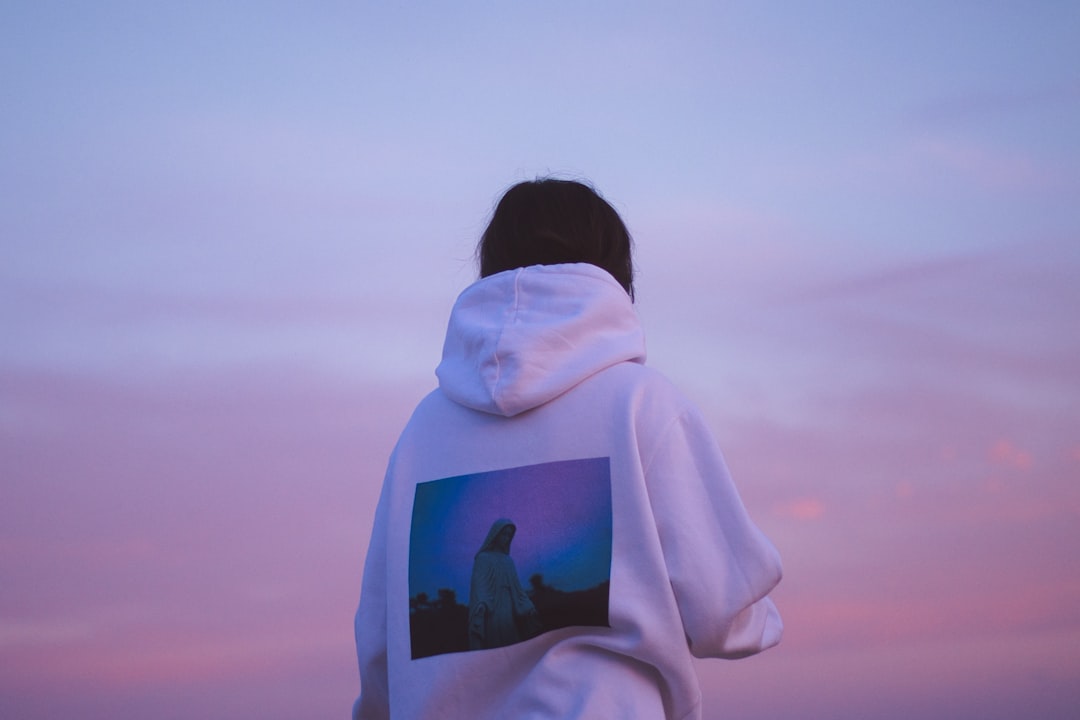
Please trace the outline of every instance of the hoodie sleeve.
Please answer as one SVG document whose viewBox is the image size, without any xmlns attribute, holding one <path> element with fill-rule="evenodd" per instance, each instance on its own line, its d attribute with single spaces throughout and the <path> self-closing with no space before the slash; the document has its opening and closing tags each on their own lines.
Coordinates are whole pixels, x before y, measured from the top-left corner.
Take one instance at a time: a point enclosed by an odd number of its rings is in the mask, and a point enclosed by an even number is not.
<svg viewBox="0 0 1080 720">
<path fill-rule="evenodd" d="M 773 602 L 766 596 L 781 579 L 782 570 L 777 550 L 751 521 L 736 490 L 716 442 L 696 408 L 687 409 L 670 423 L 644 471 L 669 577 L 692 655 L 699 657 L 737 658 L 757 653 L 780 642 L 782 623 Z"/>
<path fill-rule="evenodd" d="M 385 487 L 377 506 L 373 528 L 365 562 L 360 599 L 354 625 L 361 683 L 361 693 L 354 705 L 352 715 L 353 720 L 387 720 L 389 716 L 389 695 L 387 665 L 387 606 L 386 593 L 387 571 L 386 548 L 386 513 L 387 493 Z"/>
</svg>

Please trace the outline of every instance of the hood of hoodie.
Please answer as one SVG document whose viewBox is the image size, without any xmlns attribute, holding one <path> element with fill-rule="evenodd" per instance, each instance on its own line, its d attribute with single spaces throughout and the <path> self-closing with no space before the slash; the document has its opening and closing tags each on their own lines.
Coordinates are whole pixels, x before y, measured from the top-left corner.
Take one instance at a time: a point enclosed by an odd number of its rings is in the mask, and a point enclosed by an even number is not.
<svg viewBox="0 0 1080 720">
<path fill-rule="evenodd" d="M 576 263 L 511 269 L 480 280 L 463 291 L 452 309 L 441 362 L 436 370 L 441 390 L 452 400 L 469 408 L 503 416 L 512 416 L 546 403 L 600 371 L 624 361 L 645 362 L 645 344 L 640 322 L 628 294 L 609 273 L 593 265 Z"/>
</svg>

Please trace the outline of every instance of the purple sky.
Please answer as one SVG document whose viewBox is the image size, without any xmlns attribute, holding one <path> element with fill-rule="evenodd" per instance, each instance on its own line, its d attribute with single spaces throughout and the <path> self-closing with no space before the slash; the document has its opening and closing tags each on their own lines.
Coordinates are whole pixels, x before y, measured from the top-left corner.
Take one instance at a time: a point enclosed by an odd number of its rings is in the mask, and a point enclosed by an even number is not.
<svg viewBox="0 0 1080 720">
<path fill-rule="evenodd" d="M 459 3 L 384 9 L 375 3 L 14 3 L 0 6 L 0 717 L 21 718 L 222 718 L 344 717 L 358 688 L 351 628 L 368 531 L 387 455 L 415 402 L 432 388 L 449 306 L 475 275 L 470 253 L 494 201 L 509 183 L 549 172 L 589 177 L 623 214 L 637 241 L 638 300 L 651 362 L 699 402 L 717 434 L 750 512 L 783 552 L 787 574 L 776 595 L 788 628 L 780 648 L 740 663 L 702 663 L 706 717 L 843 720 L 1072 718 L 1080 695 L 1080 157 L 1080 5 L 1062 2 L 766 3 Z"/>
</svg>

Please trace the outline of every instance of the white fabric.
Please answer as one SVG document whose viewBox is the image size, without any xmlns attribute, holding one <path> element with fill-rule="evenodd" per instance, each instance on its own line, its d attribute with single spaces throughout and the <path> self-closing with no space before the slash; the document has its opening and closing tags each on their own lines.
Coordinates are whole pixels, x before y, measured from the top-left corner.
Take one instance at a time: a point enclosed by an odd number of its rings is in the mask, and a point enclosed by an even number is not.
<svg viewBox="0 0 1080 720">
<path fill-rule="evenodd" d="M 738 658 L 779 643 L 783 624 L 767 595 L 782 576 L 777 551 L 750 520 L 731 481 L 720 452 L 699 412 L 661 375 L 644 366 L 644 342 L 637 315 L 626 293 L 608 273 L 589 265 L 574 264 L 514 269 L 479 281 L 461 293 L 452 313 L 436 390 L 420 403 L 402 434 L 389 463 L 370 542 L 355 625 L 362 689 L 353 713 L 357 719 L 484 718 L 701 718 L 700 692 L 690 656 Z M 564 627 L 506 647 L 411 659 L 409 604 L 409 547 L 412 504 L 417 482 L 569 459 L 609 457 L 612 501 L 612 551 L 608 627 Z"/>
</svg>

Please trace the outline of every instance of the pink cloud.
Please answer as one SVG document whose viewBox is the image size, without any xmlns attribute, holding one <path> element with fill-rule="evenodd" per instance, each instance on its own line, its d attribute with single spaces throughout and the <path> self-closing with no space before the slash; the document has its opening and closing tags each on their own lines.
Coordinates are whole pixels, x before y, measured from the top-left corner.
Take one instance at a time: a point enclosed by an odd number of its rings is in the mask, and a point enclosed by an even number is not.
<svg viewBox="0 0 1080 720">
<path fill-rule="evenodd" d="M 821 518 L 825 511 L 825 505 L 819 499 L 813 498 L 803 498 L 778 507 L 775 511 L 779 516 L 799 520 L 817 520 Z"/>
<path fill-rule="evenodd" d="M 762 656 L 735 663 L 700 663 L 706 707 L 720 709 L 724 715 L 791 720 L 825 717 L 841 720 L 899 720 L 948 717 L 969 720 L 1008 720 L 1028 714 L 1042 718 L 1069 718 L 1075 709 L 1075 669 L 1080 661 L 1080 633 L 1072 632 L 1033 634 L 1022 639 L 999 636 L 935 639 L 875 644 L 857 649 L 821 648 L 794 649 L 784 644 Z M 1003 640 L 1011 647 L 1006 662 L 1001 656 Z"/>
<path fill-rule="evenodd" d="M 341 381 L 299 373 L 178 375 L 159 385 L 6 370 L 0 377 L 6 413 L 0 453 L 4 460 L 4 502 L 0 504 L 0 566 L 4 567 L 5 591 L 0 600 L 0 662 L 14 670 L 0 679 L 0 694 L 12 703 L 63 687 L 92 687 L 122 698 L 174 686 L 199 696 L 218 683 L 266 683 L 268 677 L 306 677 L 305 666 L 321 667 L 333 680 L 329 705 L 347 709 L 357 689 L 351 629 L 367 535 L 385 463 L 400 426 L 425 388 L 406 386 L 355 387 Z M 292 704 L 302 716 L 308 692 L 300 691 Z"/>
<path fill-rule="evenodd" d="M 1018 447 L 1011 441 L 1007 439 L 1000 439 L 994 443 L 988 452 L 988 458 L 992 464 L 1027 472 L 1032 466 L 1032 457 L 1030 453 Z"/>
<path fill-rule="evenodd" d="M 926 170 L 947 173 L 962 181 L 972 182 L 993 190 L 1006 190 L 1029 189 L 1049 186 L 1059 179 L 1054 172 L 1039 166 L 1035 159 L 1022 150 L 1010 149 L 981 144 L 969 139 L 953 137 L 925 136 L 916 140 L 912 145 L 912 153 Z"/>
</svg>

